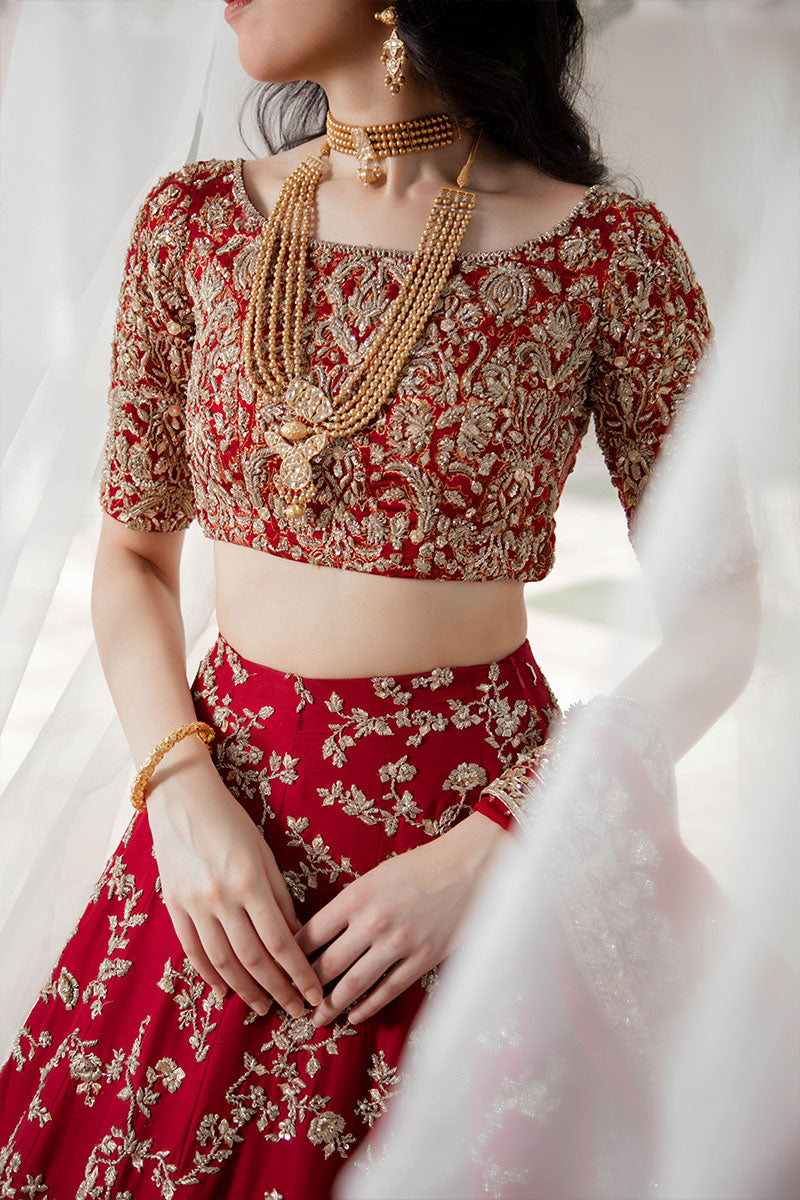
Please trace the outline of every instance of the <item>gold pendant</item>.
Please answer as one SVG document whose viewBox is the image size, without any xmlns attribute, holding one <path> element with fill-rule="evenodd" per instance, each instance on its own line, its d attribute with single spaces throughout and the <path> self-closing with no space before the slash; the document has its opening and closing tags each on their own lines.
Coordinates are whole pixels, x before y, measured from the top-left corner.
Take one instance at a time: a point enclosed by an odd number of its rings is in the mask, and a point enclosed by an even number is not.
<svg viewBox="0 0 800 1200">
<path fill-rule="evenodd" d="M 382 174 L 381 168 L 370 139 L 362 127 L 353 127 L 353 138 L 358 159 L 357 176 L 366 186 L 375 182 Z"/>
<path fill-rule="evenodd" d="M 285 501 L 285 514 L 290 523 L 300 523 L 304 520 L 307 502 L 312 498 L 316 491 L 313 481 L 312 458 L 322 451 L 328 439 L 327 433 L 321 430 L 295 442 L 289 441 L 282 435 L 282 429 L 273 428 L 265 431 L 265 442 L 270 452 L 280 456 L 280 465 L 275 478 L 275 488 Z"/>
<path fill-rule="evenodd" d="M 312 478 L 311 460 L 324 446 L 327 439 L 325 433 L 317 433 L 310 437 L 300 445 L 287 445 L 285 450 L 281 455 L 281 463 L 276 482 L 281 490 L 301 492 L 311 484 Z"/>
<path fill-rule="evenodd" d="M 313 424 L 324 420 L 333 415 L 333 406 L 329 398 L 322 389 L 309 381 L 299 378 L 291 379 L 283 397 L 283 402 L 289 410 L 294 412 L 298 421 L 307 421 Z"/>
<path fill-rule="evenodd" d="M 304 521 L 307 502 L 315 493 L 311 460 L 323 449 L 329 437 L 325 430 L 314 430 L 312 425 L 304 422 L 318 421 L 331 414 L 333 409 L 330 399 L 322 390 L 308 380 L 295 378 L 290 381 L 283 397 L 284 405 L 296 414 L 279 425 L 270 425 L 263 432 L 263 440 L 269 451 L 280 456 L 280 466 L 275 478 L 276 489 L 286 502 L 285 515 L 292 524 Z"/>
<path fill-rule="evenodd" d="M 285 516 L 291 524 L 300 524 L 304 521 L 307 503 L 315 493 L 316 490 L 312 481 L 312 471 L 311 458 L 322 450 L 327 440 L 327 434 L 320 432 L 312 435 L 300 443 L 290 445 L 286 453 L 282 455 L 281 464 L 276 480 L 276 488 L 285 500 Z"/>
<path fill-rule="evenodd" d="M 280 425 L 280 434 L 287 440 L 292 442 L 303 439 L 313 431 L 301 422 L 294 420 L 290 420 Z"/>
</svg>

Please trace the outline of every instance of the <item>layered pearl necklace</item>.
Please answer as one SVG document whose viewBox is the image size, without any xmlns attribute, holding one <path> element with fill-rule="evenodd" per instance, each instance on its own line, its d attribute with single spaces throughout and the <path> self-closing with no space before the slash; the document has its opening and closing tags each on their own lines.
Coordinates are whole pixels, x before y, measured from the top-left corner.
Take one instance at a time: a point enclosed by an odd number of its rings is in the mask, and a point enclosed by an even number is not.
<svg viewBox="0 0 800 1200">
<path fill-rule="evenodd" d="M 315 196 L 331 148 L 359 156 L 359 177 L 367 184 L 375 180 L 378 157 L 447 145 L 461 135 L 445 115 L 379 126 L 345 126 L 328 116 L 328 134 L 318 153 L 302 161 L 286 178 L 268 222 L 254 265 L 254 284 L 245 320 L 243 349 L 245 373 L 258 398 L 285 411 L 284 420 L 265 422 L 255 434 L 271 454 L 281 456 L 275 483 L 290 524 L 296 527 L 305 523 L 307 502 L 315 495 L 312 461 L 332 438 L 349 436 L 367 425 L 387 401 L 444 287 L 474 208 L 475 193 L 465 190 L 480 134 L 477 130 L 457 187 L 442 186 L 436 198 L 404 281 L 380 323 L 358 353 L 334 397 L 310 379 L 301 341 L 309 233 Z M 261 515 L 269 521 L 274 516 L 267 508 Z"/>
</svg>

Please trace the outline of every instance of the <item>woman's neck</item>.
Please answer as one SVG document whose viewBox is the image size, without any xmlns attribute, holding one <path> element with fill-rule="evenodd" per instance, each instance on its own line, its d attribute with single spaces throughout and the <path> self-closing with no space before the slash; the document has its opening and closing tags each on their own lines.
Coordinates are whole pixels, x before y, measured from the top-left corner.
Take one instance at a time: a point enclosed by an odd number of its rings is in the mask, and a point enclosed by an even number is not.
<svg viewBox="0 0 800 1200">
<path fill-rule="evenodd" d="M 367 67 L 358 66 L 322 83 L 332 116 L 343 124 L 363 126 L 407 121 L 445 111 L 442 99 L 410 73 L 399 93 L 393 94 L 385 87 L 373 62 Z M 382 177 L 369 187 L 384 189 L 386 193 L 405 192 L 418 181 L 454 184 L 457 176 L 468 156 L 472 140 L 470 131 L 463 130 L 459 139 L 447 146 L 381 159 Z M 344 176 L 354 173 L 355 158 L 331 149 L 330 167 L 332 176 Z"/>
</svg>

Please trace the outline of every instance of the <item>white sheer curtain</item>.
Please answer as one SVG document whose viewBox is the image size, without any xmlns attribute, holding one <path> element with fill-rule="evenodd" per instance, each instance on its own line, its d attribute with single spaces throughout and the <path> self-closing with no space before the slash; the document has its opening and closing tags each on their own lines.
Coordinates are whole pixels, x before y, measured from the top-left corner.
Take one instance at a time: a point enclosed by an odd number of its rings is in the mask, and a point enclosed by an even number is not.
<svg viewBox="0 0 800 1200">
<path fill-rule="evenodd" d="M 0 126 L 1 243 L 0 350 L 3 563 L 2 698 L 0 845 L 0 1042 L 6 1053 L 130 814 L 127 793 L 133 766 L 97 661 L 89 617 L 89 589 L 100 514 L 96 498 L 112 325 L 126 242 L 137 206 L 156 177 L 192 159 L 249 153 L 234 130 L 237 104 L 248 84 L 218 0 L 19 0 L 0 9 L 0 60 L 6 70 Z M 797 320 L 797 79 L 797 10 L 793 5 L 727 0 L 643 0 L 631 6 L 612 0 L 598 11 L 622 14 L 590 43 L 587 107 L 614 167 L 631 169 L 676 225 L 705 288 L 718 330 L 739 330 L 752 402 L 736 408 L 762 546 L 768 547 L 766 589 L 780 647 L 797 627 L 779 623 L 798 601 L 796 428 L 789 408 L 797 386 L 797 344 L 779 333 L 778 317 Z M 531 637 L 537 658 L 564 703 L 609 687 L 653 639 L 652 620 L 644 609 L 622 637 L 606 625 L 602 603 L 623 586 L 638 587 L 619 505 L 589 444 L 568 487 L 559 526 L 559 560 L 551 577 L 529 594 Z M 769 661 L 740 702 L 683 762 L 679 770 L 681 829 L 690 845 L 732 891 L 747 896 L 740 851 L 748 831 L 762 839 L 746 874 L 762 917 L 767 854 L 783 845 L 780 826 L 752 822 L 752 737 L 765 731 L 765 696 L 784 693 L 769 683 Z M 207 642 L 214 609 L 209 548 L 194 526 L 187 536 L 182 586 L 190 670 Z M 784 291 L 766 280 L 761 307 L 741 323 L 742 291 L 755 277 L 760 243 L 771 230 L 781 240 Z M 796 935 L 791 882 L 778 871 L 769 907 L 784 948 Z M 396 1196 L 396 1174 L 373 1182 L 363 1196 Z M 451 993 L 454 1031 L 469 1013 Z M 775 170 L 782 157 L 790 180 L 784 185 Z M 764 401 L 777 398 L 784 425 Z"/>
<path fill-rule="evenodd" d="M 7 1047 L 86 902 L 88 891 L 129 817 L 125 805 L 133 765 L 97 660 L 89 613 L 91 571 L 100 518 L 97 496 L 113 321 L 125 250 L 137 207 L 156 178 L 186 161 L 244 151 L 234 129 L 236 90 L 249 82 L 236 61 L 233 37 L 215 0 L 24 0 L 3 12 L 4 89 L 0 141 L 3 285 L 1 318 L 3 591 L 2 596 L 2 714 L 5 727 L 0 750 L 4 787 L 0 817 L 0 962 L 0 1039 Z M 209 547 L 193 528 L 187 538 L 183 593 L 189 663 L 199 655 L 214 609 Z"/>
</svg>

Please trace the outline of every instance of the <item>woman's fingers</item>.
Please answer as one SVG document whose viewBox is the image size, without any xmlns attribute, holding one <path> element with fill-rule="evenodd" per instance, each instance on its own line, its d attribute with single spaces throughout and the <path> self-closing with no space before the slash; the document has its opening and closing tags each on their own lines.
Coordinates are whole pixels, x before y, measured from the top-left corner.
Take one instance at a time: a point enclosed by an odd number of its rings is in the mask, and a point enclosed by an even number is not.
<svg viewBox="0 0 800 1200">
<path fill-rule="evenodd" d="M 303 924 L 297 916 L 294 907 L 294 902 L 273 854 L 266 842 L 263 842 L 263 857 L 268 880 L 275 900 L 292 934 L 296 934 Z"/>
<path fill-rule="evenodd" d="M 336 985 L 330 995 L 324 998 L 311 1019 L 315 1026 L 324 1024 L 338 1016 L 347 1006 L 360 998 L 384 973 L 393 964 L 387 960 L 386 946 L 375 946 L 368 950 L 354 962 L 348 971 Z"/>
<path fill-rule="evenodd" d="M 247 915 L 258 940 L 262 943 L 273 959 L 289 977 L 288 986 L 290 995 L 292 979 L 308 1002 L 313 1006 L 319 1003 L 322 998 L 322 986 L 319 978 L 295 939 L 294 933 L 286 923 L 278 921 L 273 907 L 267 904 L 263 899 L 255 900 L 249 899 L 246 903 Z M 299 1004 L 299 999 L 295 994 L 294 1001 Z M 277 993 L 276 998 L 283 1003 Z"/>
<path fill-rule="evenodd" d="M 300 1015 L 305 1007 L 291 986 L 291 981 L 259 947 L 258 933 L 245 911 L 230 915 L 225 928 L 212 914 L 198 915 L 198 926 L 187 912 L 178 909 L 172 917 L 174 926 L 188 959 L 210 986 L 223 992 L 230 986 L 255 1012 L 267 1012 L 273 998 L 293 1016 Z M 415 956 L 388 964 L 385 946 L 371 947 L 353 962 L 357 942 L 352 940 L 346 944 L 344 934 L 334 945 L 341 941 L 336 958 L 329 954 L 323 965 L 326 952 L 316 962 L 321 979 L 327 982 L 341 972 L 341 961 L 353 963 L 327 998 L 308 1001 L 318 1009 L 311 1020 L 318 1027 L 332 1021 L 351 1004 L 350 1021 L 361 1021 L 372 1016 L 430 969 Z"/>
<path fill-rule="evenodd" d="M 183 909 L 173 909 L 167 906 L 177 936 L 188 960 L 210 987 L 224 995 L 228 986 L 225 980 L 213 966 L 208 958 L 191 917 Z"/>
<path fill-rule="evenodd" d="M 260 982 L 243 965 L 222 923 L 214 914 L 205 913 L 197 915 L 195 922 L 206 955 L 212 967 L 241 998 L 252 1009 L 262 1015 L 266 1012 L 275 992 L 285 993 L 280 974 L 273 964 L 272 972 L 264 972 L 270 979 L 271 986 L 266 991 Z"/>
<path fill-rule="evenodd" d="M 363 917 L 369 907 L 370 897 L 369 892 L 358 888 L 359 879 L 349 884 L 322 907 L 316 910 L 302 927 L 297 939 L 297 944 L 303 953 L 308 956 L 325 947 L 346 930 L 355 917 Z M 366 928 L 369 934 L 377 933 L 381 930 L 373 923 Z M 374 939 L 370 936 L 363 944 L 362 949 Z"/>
<path fill-rule="evenodd" d="M 420 966 L 419 959 L 410 958 L 394 965 L 373 990 L 351 1009 L 347 1019 L 354 1023 L 371 1017 L 425 974 L 434 964 Z"/>
<path fill-rule="evenodd" d="M 292 986 L 292 979 L 282 970 L 273 950 L 276 945 L 282 947 L 295 942 L 287 926 L 276 935 L 274 921 L 268 925 L 272 931 L 268 936 L 266 942 L 259 936 L 247 911 L 240 909 L 227 914 L 223 917 L 225 930 L 234 953 L 249 975 L 269 993 L 291 1016 L 298 1016 L 305 1010 L 305 1004 Z M 295 964 L 294 956 L 291 961 Z"/>
<path fill-rule="evenodd" d="M 373 946 L 373 938 L 364 930 L 360 929 L 357 923 L 344 928 L 339 934 L 314 960 L 313 966 L 323 986 L 342 975 L 358 961 L 362 963 Z"/>
</svg>

